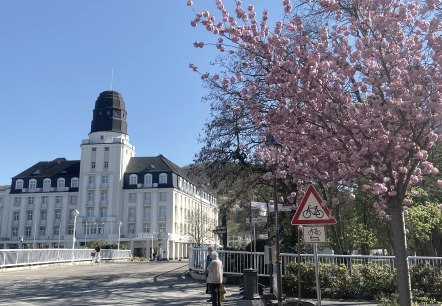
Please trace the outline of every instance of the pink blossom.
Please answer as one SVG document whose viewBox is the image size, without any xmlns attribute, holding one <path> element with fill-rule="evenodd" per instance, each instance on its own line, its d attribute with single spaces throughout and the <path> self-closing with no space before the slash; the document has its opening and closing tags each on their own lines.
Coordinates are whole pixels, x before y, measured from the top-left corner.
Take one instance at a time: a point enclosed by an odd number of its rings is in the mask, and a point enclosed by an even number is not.
<svg viewBox="0 0 442 306">
<path fill-rule="evenodd" d="M 437 180 L 437 182 L 436 183 L 439 188 L 442 188 L 442 180 Z"/>
</svg>

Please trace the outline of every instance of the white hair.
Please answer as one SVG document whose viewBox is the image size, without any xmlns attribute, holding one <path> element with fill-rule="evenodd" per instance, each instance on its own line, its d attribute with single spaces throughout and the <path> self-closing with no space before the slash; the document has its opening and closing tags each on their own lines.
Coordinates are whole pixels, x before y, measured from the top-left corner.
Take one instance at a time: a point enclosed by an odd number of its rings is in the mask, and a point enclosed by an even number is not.
<svg viewBox="0 0 442 306">
<path fill-rule="evenodd" d="M 214 250 L 211 254 L 211 258 L 214 260 L 218 259 L 219 257 L 217 252 L 215 251 Z"/>
</svg>

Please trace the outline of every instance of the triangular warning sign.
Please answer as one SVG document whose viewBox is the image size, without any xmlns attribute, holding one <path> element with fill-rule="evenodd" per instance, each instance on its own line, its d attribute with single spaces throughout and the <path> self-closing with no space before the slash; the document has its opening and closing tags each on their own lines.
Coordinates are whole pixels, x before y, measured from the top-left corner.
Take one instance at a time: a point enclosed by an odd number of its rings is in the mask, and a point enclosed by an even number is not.
<svg viewBox="0 0 442 306">
<path fill-rule="evenodd" d="M 336 224 L 335 218 L 330 215 L 330 212 L 327 207 L 321 206 L 322 199 L 312 185 L 310 185 L 307 190 L 291 222 L 292 225 L 298 225 L 321 224 Z"/>
</svg>

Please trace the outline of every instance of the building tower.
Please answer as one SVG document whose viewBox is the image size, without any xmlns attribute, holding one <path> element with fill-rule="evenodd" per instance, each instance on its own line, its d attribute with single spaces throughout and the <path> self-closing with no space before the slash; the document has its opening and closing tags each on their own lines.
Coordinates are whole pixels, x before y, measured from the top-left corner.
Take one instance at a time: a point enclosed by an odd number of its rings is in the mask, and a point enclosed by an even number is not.
<svg viewBox="0 0 442 306">
<path fill-rule="evenodd" d="M 80 172 L 79 205 L 80 215 L 79 222 L 82 226 L 82 231 L 86 237 L 99 235 L 110 243 L 115 243 L 118 238 L 118 225 L 122 217 L 123 189 L 123 179 L 126 168 L 131 158 L 135 156 L 135 147 L 130 144 L 127 132 L 127 126 L 125 104 L 121 94 L 115 91 L 103 91 L 99 96 L 96 101 L 88 139 L 81 140 L 81 161 Z"/>
</svg>

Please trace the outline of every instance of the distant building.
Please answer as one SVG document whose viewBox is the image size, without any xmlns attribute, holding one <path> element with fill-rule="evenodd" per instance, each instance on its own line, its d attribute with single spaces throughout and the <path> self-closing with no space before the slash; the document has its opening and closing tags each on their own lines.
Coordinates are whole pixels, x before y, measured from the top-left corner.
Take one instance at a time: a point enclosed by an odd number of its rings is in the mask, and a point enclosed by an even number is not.
<svg viewBox="0 0 442 306">
<path fill-rule="evenodd" d="M 215 244 L 213 230 L 218 222 L 218 209 L 216 199 L 193 184 L 180 167 L 161 155 L 153 157 L 135 157 L 135 147 L 129 143 L 126 118 L 125 104 L 121 95 L 115 91 L 103 91 L 96 100 L 89 138 L 82 141 L 80 160 L 67 160 L 63 158 L 39 162 L 12 178 L 11 186 L 0 186 L 0 248 L 71 248 L 74 241 L 74 222 L 76 218 L 76 236 L 75 247 L 84 246 L 87 241 L 93 239 L 100 239 L 112 244 L 117 244 L 120 235 L 120 248 L 130 248 L 135 256 L 150 256 L 154 253 L 165 259 L 179 259 L 187 256 L 188 247 L 193 244 L 189 215 L 195 210 L 203 212 L 209 221 L 201 225 L 206 236 L 204 244 Z M 77 218 L 73 217 L 76 209 L 79 213 Z"/>
</svg>

